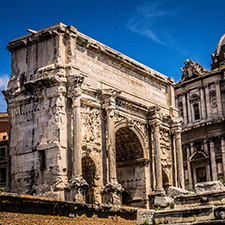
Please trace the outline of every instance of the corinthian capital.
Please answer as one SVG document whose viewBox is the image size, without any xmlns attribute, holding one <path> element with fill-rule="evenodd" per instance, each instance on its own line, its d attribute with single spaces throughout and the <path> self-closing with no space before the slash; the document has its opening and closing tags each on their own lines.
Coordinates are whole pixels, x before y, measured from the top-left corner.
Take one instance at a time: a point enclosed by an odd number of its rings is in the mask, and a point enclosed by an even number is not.
<svg viewBox="0 0 225 225">
<path fill-rule="evenodd" d="M 103 108 L 107 110 L 110 110 L 115 109 L 115 104 L 116 104 L 115 100 L 117 96 L 121 94 L 121 91 L 120 91 L 113 89 L 103 89 L 99 91 L 100 93 L 100 98 L 103 99 Z"/>
<path fill-rule="evenodd" d="M 81 95 L 82 91 L 81 87 L 84 81 L 84 76 L 78 75 L 74 76 L 70 76 L 68 79 L 68 92 L 67 96 L 71 98 L 76 97 Z"/>
<path fill-rule="evenodd" d="M 161 119 L 160 116 L 161 118 L 160 110 L 161 112 L 161 108 L 158 106 L 153 106 L 149 108 L 148 111 L 148 116 L 150 120 L 153 120 L 157 118 L 157 119 Z"/>
</svg>

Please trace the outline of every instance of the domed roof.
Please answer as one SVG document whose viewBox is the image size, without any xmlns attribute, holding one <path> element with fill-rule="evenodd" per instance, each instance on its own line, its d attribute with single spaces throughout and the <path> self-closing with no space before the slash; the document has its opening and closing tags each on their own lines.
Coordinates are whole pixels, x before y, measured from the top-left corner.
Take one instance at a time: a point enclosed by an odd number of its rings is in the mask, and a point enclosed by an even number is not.
<svg viewBox="0 0 225 225">
<path fill-rule="evenodd" d="M 221 50 L 221 48 L 224 44 L 225 46 L 225 33 L 221 38 L 217 45 L 215 52 L 215 55 L 219 55 Z"/>
<path fill-rule="evenodd" d="M 211 64 L 211 68 L 212 70 L 220 68 L 225 65 L 225 33 L 221 38 L 217 45 L 214 55 L 213 53 L 211 56 L 213 63 Z"/>
</svg>

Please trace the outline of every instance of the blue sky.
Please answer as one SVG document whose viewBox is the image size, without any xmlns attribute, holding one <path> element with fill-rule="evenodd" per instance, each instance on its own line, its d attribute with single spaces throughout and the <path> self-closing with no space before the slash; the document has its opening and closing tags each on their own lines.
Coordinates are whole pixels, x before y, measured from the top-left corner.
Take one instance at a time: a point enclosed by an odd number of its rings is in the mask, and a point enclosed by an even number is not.
<svg viewBox="0 0 225 225">
<path fill-rule="evenodd" d="M 16 38 L 27 34 L 26 29 L 38 30 L 57 23 L 61 22 L 67 25 L 73 25 L 81 32 L 140 62 L 170 77 L 174 77 L 175 81 L 180 80 L 181 75 L 180 68 L 183 67 L 183 61 L 189 58 L 199 63 L 205 68 L 210 70 L 211 58 L 211 53 L 213 53 L 220 38 L 225 32 L 225 0 L 191 0 L 187 1 L 175 0 L 98 0 L 83 0 L 45 1 L 41 0 L 37 1 L 29 0 L 1 0 L 0 9 L 1 28 L 0 43 L 0 90 L 4 89 L 10 76 L 10 53 L 6 48 L 8 42 Z M 0 111 L 6 111 L 6 105 L 1 93 L 0 98 Z"/>
</svg>

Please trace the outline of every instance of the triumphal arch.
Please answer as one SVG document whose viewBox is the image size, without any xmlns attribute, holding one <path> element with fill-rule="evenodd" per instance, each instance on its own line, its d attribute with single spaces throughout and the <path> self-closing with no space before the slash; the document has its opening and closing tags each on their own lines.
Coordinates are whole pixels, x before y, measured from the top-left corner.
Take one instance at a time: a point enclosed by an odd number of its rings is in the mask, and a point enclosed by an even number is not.
<svg viewBox="0 0 225 225">
<path fill-rule="evenodd" d="M 184 187 L 183 164 L 181 145 L 181 132 L 180 119 L 175 108 L 174 85 L 173 79 L 145 66 L 81 33 L 75 27 L 58 24 L 38 31 L 28 30 L 30 34 L 14 40 L 8 44 L 8 49 L 12 54 L 12 73 L 7 89 L 3 91 L 7 101 L 10 124 L 11 188 L 11 192 L 24 193 L 83 203 L 120 205 L 124 204 L 139 207 L 148 207 L 152 195 L 163 195 L 169 186 Z"/>
</svg>

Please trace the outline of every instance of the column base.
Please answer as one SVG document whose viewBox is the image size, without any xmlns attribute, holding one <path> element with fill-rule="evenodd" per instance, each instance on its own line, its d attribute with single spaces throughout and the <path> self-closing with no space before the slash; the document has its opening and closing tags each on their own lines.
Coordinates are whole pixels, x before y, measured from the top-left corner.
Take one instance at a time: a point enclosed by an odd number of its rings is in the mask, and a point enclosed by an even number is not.
<svg viewBox="0 0 225 225">
<path fill-rule="evenodd" d="M 124 189 L 122 188 L 121 184 L 120 184 L 116 181 L 111 181 L 113 182 L 108 182 L 105 186 L 102 193 L 102 202 L 108 205 L 119 206 L 123 205 L 122 204 L 121 199 L 121 193 L 122 193 Z"/>
<path fill-rule="evenodd" d="M 88 187 L 88 184 L 83 177 L 74 177 L 76 178 L 72 178 L 68 183 L 67 187 L 64 189 L 66 189 L 65 194 L 65 200 L 67 201 L 71 201 L 80 204 L 86 204 L 86 191 Z"/>
</svg>

